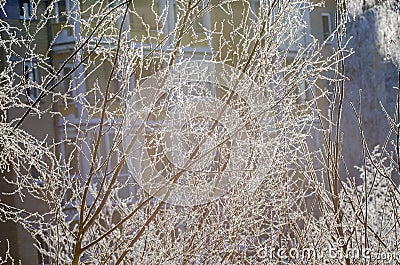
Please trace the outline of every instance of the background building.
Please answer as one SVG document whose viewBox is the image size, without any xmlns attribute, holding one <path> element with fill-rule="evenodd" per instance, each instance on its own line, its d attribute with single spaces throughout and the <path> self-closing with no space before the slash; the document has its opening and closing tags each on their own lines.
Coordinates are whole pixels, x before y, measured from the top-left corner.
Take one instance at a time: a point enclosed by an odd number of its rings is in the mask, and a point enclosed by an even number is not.
<svg viewBox="0 0 400 265">
<path fill-rule="evenodd" d="M 40 2 L 38 13 L 42 12 L 50 5 L 54 5 L 53 16 L 42 30 L 32 39 L 37 53 L 48 55 L 47 62 L 56 72 L 57 91 L 63 96 L 61 100 L 50 97 L 45 98 L 41 104 L 42 109 L 50 106 L 63 115 L 45 115 L 40 118 L 30 117 L 22 124 L 22 128 L 34 135 L 39 139 L 50 139 L 64 140 L 64 144 L 57 147 L 59 151 L 65 158 L 72 155 L 70 175 L 86 175 L 89 169 L 84 157 L 74 155 L 74 148 L 69 142 L 79 137 L 79 126 L 96 126 L 101 113 L 92 113 L 82 108 L 82 103 L 78 99 L 96 103 L 97 96 L 92 88 L 107 85 L 113 62 L 99 59 L 102 53 L 92 53 L 92 48 L 116 46 L 118 28 L 122 27 L 125 31 L 123 38 L 130 40 L 128 49 L 143 49 L 143 54 L 147 54 L 173 29 L 180 11 L 174 0 L 161 0 L 152 5 L 146 0 L 135 0 L 136 11 L 128 14 L 126 20 L 118 19 L 103 32 L 104 36 L 96 35 L 85 49 L 76 51 L 76 47 L 97 27 L 99 18 L 80 11 L 101 8 L 112 8 L 119 4 L 115 1 L 81 1 L 62 0 L 54 2 Z M 214 47 L 220 47 L 220 38 L 229 39 L 231 32 L 229 25 L 224 28 L 217 22 L 228 16 L 233 16 L 236 22 L 240 23 L 245 5 L 237 2 L 232 14 L 228 14 L 218 9 L 212 11 L 196 22 L 195 30 L 199 33 L 195 40 L 189 32 L 184 34 L 182 40 L 186 54 L 196 59 L 209 58 L 215 51 Z M 43 82 L 42 78 L 50 73 L 43 65 L 37 66 L 34 58 L 30 58 L 25 49 L 16 49 L 16 53 L 10 56 L 0 49 L 0 70 L 4 69 L 10 61 L 14 62 L 15 70 L 26 78 L 17 83 L 26 85 L 26 100 L 28 104 L 35 101 L 41 92 L 33 84 Z M 4 238 L 10 239 L 12 255 L 22 260 L 22 264 L 38 264 L 49 262 L 39 255 L 33 246 L 33 240 L 17 223 L 0 223 L 0 241 L 4 251 Z M 330 0 L 322 7 L 315 8 L 312 12 L 306 12 L 307 30 L 321 42 L 327 41 L 328 45 L 324 49 L 325 56 L 329 55 L 331 47 L 336 45 L 334 39 L 329 39 L 335 26 L 336 4 L 334 0 Z M 373 65 L 372 70 L 385 85 L 371 89 L 374 92 L 368 95 L 369 108 L 366 123 L 372 124 L 378 107 L 376 100 L 384 89 L 384 99 L 388 106 L 393 107 L 393 94 L 391 88 L 394 84 L 394 68 L 387 63 L 382 63 L 375 51 L 372 56 L 363 56 L 368 63 Z M 5 13 L 0 12 L 0 18 L 21 30 L 16 33 L 26 37 L 26 30 L 35 30 L 40 20 L 31 19 L 33 2 L 29 0 L 9 0 L 4 7 Z M 343 129 L 347 135 L 345 139 L 345 155 L 357 157 L 360 151 L 355 149 L 359 146 L 352 134 L 357 132 L 351 110 L 345 109 Z M 32 211 L 45 212 L 45 207 L 31 198 L 26 198 L 23 205 L 18 196 L 2 196 L 0 200 L 16 207 L 24 207 Z M 159 35 L 154 10 L 162 11 L 168 4 L 169 10 L 164 35 Z M 139 74 L 131 78 L 130 84 L 121 84 L 117 76 L 110 78 L 110 93 L 116 93 L 122 85 L 132 86 L 139 80 Z M 221 49 L 217 57 L 228 58 L 233 65 L 241 57 L 228 47 Z M 314 91 L 317 96 L 332 88 L 329 83 L 320 81 Z M 101 143 L 101 149 L 106 153 L 110 152 L 113 131 Z M 353 88 L 349 90 L 349 100 L 358 98 L 357 89 L 359 79 L 349 82 Z M 371 125 L 367 130 L 368 137 L 381 142 L 383 135 L 374 136 L 378 131 Z M 73 59 L 69 60 L 71 55 L 82 59 L 88 57 L 92 62 L 88 68 Z M 362 65 L 350 61 L 350 76 L 355 76 Z M 222 36 L 207 38 L 206 29 L 215 29 Z M 365 38 L 361 37 L 353 46 L 366 45 L 373 51 L 372 35 L 370 44 L 363 44 Z M 9 119 L 23 115 L 24 109 L 19 109 L 9 113 Z M 157 67 L 149 70 L 144 68 L 140 70 L 140 77 L 151 75 Z M 158 51 L 168 50 L 173 38 L 167 38 L 165 45 L 158 47 Z M 258 10 L 261 1 L 249 0 L 251 9 Z M 315 141 L 316 146 L 321 145 L 323 140 L 316 134 Z M 7 183 L 0 183 L 1 191 L 8 191 Z M 304 45 L 313 40 L 305 37 L 299 41 Z M 327 102 L 321 100 L 320 109 L 327 108 Z M 300 100 L 305 100 L 313 95 L 305 93 Z M 305 91 L 307 84 L 301 84 L 299 91 Z M 121 177 L 127 177 L 127 170 L 122 170 Z M 159 69 L 165 67 L 165 62 L 159 62 Z M 240 43 L 240 39 L 233 39 L 232 44 Z M 87 135 L 89 143 L 95 135 Z M 352 164 L 358 164 L 358 159 L 350 160 Z M 81 124 L 81 120 L 88 120 L 88 124 Z M 362 84 L 366 85 L 370 82 L 364 80 Z M 96 66 L 96 60 L 103 62 Z M 293 47 L 294 56 L 297 47 Z M 81 119 L 85 115 L 90 119 Z M 33 168 L 31 174 L 37 174 Z"/>
</svg>

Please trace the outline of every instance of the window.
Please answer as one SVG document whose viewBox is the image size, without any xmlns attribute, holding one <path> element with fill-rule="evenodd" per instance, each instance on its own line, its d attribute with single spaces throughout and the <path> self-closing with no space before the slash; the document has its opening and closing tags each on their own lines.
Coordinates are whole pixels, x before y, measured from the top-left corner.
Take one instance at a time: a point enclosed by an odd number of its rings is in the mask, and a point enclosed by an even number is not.
<svg viewBox="0 0 400 265">
<path fill-rule="evenodd" d="M 321 14 L 322 18 L 322 21 L 323 37 L 324 40 L 328 39 L 332 32 L 331 20 L 331 16 L 330 13 L 323 13 Z"/>
<path fill-rule="evenodd" d="M 49 248 L 47 243 L 45 239 L 45 237 L 49 237 L 48 236 L 47 232 L 43 232 L 43 234 L 37 234 L 36 237 L 35 235 L 37 243 L 40 248 L 41 249 L 46 252 L 49 251 Z M 50 258 L 49 256 L 44 254 L 39 251 L 37 251 L 38 253 L 38 261 L 40 265 L 50 265 Z"/>
<path fill-rule="evenodd" d="M 116 169 L 120 163 L 123 163 L 122 167 L 118 174 L 118 182 L 124 186 L 119 188 L 118 189 L 118 195 L 122 198 L 128 198 L 136 193 L 133 182 L 134 182 L 129 174 L 129 171 L 126 162 L 122 162 L 123 152 L 122 148 L 118 144 L 121 139 L 121 134 L 116 134 L 114 128 L 106 128 L 103 132 L 99 143 L 98 150 L 96 156 L 97 160 L 96 169 L 97 167 L 96 173 L 98 177 L 91 180 L 94 185 L 100 185 L 102 178 L 110 178 L 114 174 Z M 93 152 L 95 144 L 98 138 L 98 133 L 97 128 L 88 134 L 87 142 L 90 144 L 91 152 Z M 111 174 L 104 175 L 105 170 Z"/>
<path fill-rule="evenodd" d="M 116 144 L 120 141 L 113 131 L 113 129 L 109 128 L 111 130 L 106 133 L 101 137 L 98 151 L 97 156 L 98 161 L 102 163 L 109 159 L 107 167 L 108 170 L 114 170 L 119 164 L 122 157 L 122 151 Z M 91 142 L 93 146 L 97 140 L 98 135 L 96 131 L 91 133 Z M 120 175 L 127 175 L 128 173 L 126 166 L 121 169 Z"/>
<path fill-rule="evenodd" d="M 82 151 L 80 148 L 84 149 L 85 148 L 84 144 L 80 142 L 78 133 L 76 129 L 71 126 L 69 126 L 58 131 L 60 139 L 62 139 L 62 142 L 59 146 L 59 150 L 62 156 L 62 161 L 63 163 L 62 168 L 65 175 L 68 180 L 72 185 L 63 189 L 64 194 L 63 199 L 67 207 L 71 212 L 67 213 L 68 217 L 74 219 L 73 210 L 70 208 L 75 201 L 78 195 L 72 190 L 76 190 L 80 182 L 79 177 L 81 172 L 80 153 Z"/>
<path fill-rule="evenodd" d="M 157 23 L 158 23 L 156 15 L 158 12 L 158 1 L 144 0 L 135 0 L 134 3 L 134 8 L 135 12 L 132 12 L 130 16 L 130 22 L 132 27 L 137 30 L 146 30 L 149 25 L 151 31 L 157 29 Z M 115 0 L 114 2 L 115 3 L 119 3 Z M 112 4 L 111 0 L 109 0 L 110 2 Z"/>
<path fill-rule="evenodd" d="M 50 265 L 50 257 L 47 255 L 42 253 L 44 252 L 48 252 L 49 250 L 48 240 L 49 240 L 47 231 L 42 231 L 42 233 L 37 233 L 35 237 L 36 241 L 36 243 L 38 246 L 42 251 L 37 250 L 38 256 L 38 260 L 40 265 Z"/>
<path fill-rule="evenodd" d="M 176 24 L 178 24 L 180 16 L 178 16 L 179 12 L 179 8 L 176 2 L 177 1 L 173 1 L 173 10 L 174 14 L 173 12 L 174 22 Z"/>
<path fill-rule="evenodd" d="M 256 16 L 259 16 L 260 15 L 261 7 L 260 0 L 253 0 L 251 3 L 251 5 L 252 9 Z"/>
<path fill-rule="evenodd" d="M 201 16 L 197 17 L 193 23 L 193 27 L 196 32 L 202 32 L 203 30 L 203 15 L 199 15 Z M 196 17 L 199 14 L 195 14 Z"/>
<path fill-rule="evenodd" d="M 67 9 L 66 4 L 66 0 L 60 0 L 56 2 L 55 1 L 55 6 L 56 22 L 58 23 L 62 23 L 66 21 L 66 13 Z"/>
<path fill-rule="evenodd" d="M 115 6 L 116 6 L 117 1 L 115 0 L 106 0 L 107 7 L 111 8 Z"/>
<path fill-rule="evenodd" d="M 38 152 L 37 151 L 35 155 L 39 157 L 39 161 L 38 164 L 34 165 L 31 165 L 30 172 L 34 182 L 35 183 L 40 186 L 43 186 L 44 182 L 43 181 L 42 175 L 44 170 L 45 170 L 45 164 L 43 155 Z"/>
<path fill-rule="evenodd" d="M 203 5 L 200 3 L 197 8 L 190 11 L 190 15 L 188 19 L 188 23 L 193 25 L 193 30 L 196 32 L 202 32 L 205 25 L 204 20 L 203 22 L 204 14 L 200 14 L 200 10 Z M 185 2 L 181 2 L 177 3 L 177 1 L 173 1 L 173 12 L 174 23 L 172 24 L 178 25 L 179 20 L 184 16 L 187 11 L 187 3 Z"/>
<path fill-rule="evenodd" d="M 38 86 L 38 70 L 35 64 L 30 62 L 26 62 L 24 67 L 25 75 L 25 84 L 27 85 L 26 90 L 26 95 L 29 102 L 33 102 L 39 97 L 40 93 Z"/>
<path fill-rule="evenodd" d="M 31 17 L 32 11 L 32 6 L 30 0 L 19 0 L 20 15 L 20 19 L 29 19 Z"/>
<path fill-rule="evenodd" d="M 308 86 L 306 81 L 302 81 L 299 85 L 298 90 L 299 96 L 299 100 L 300 102 L 298 103 L 304 103 L 306 101 L 307 97 L 307 90 Z"/>
<path fill-rule="evenodd" d="M 61 85 L 61 92 L 64 97 L 65 95 L 65 99 L 64 101 L 65 105 L 68 105 L 73 104 L 74 100 L 73 99 L 73 93 L 74 85 L 72 75 L 73 77 L 73 73 L 70 74 L 73 68 L 72 65 L 65 65 L 62 70 L 62 77 L 63 79 L 60 85 Z"/>
<path fill-rule="evenodd" d="M 68 175 L 72 175 L 71 176 L 75 175 L 79 173 L 79 152 L 76 145 L 77 145 L 76 140 L 77 139 L 71 138 L 67 138 L 61 147 L 62 149 L 61 151 L 63 155 L 64 160 L 66 164 L 65 164 L 67 171 Z"/>
</svg>

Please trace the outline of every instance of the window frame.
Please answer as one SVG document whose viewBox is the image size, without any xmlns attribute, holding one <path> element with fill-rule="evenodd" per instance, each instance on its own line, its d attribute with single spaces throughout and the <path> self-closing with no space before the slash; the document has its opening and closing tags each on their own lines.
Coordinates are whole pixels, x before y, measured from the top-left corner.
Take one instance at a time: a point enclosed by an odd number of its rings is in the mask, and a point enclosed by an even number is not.
<svg viewBox="0 0 400 265">
<path fill-rule="evenodd" d="M 49 251 L 49 247 L 43 236 L 48 236 L 48 233 L 44 231 L 43 235 L 37 234 L 35 237 L 35 238 L 37 242 L 43 250 Z M 37 249 L 38 260 L 38 264 L 43 265 L 50 265 L 50 256 L 40 253 L 39 249 L 38 251 Z"/>
<path fill-rule="evenodd" d="M 299 83 L 298 87 L 299 99 L 300 103 L 304 104 L 308 99 L 307 90 L 308 92 L 309 86 L 309 82 L 308 84 L 307 80 L 303 80 L 303 81 Z"/>
<path fill-rule="evenodd" d="M 39 98 L 40 94 L 40 90 L 38 86 L 39 76 L 38 69 L 36 63 L 35 63 L 31 61 L 25 61 L 24 66 L 24 83 L 27 85 L 26 90 L 26 97 L 29 102 L 33 102 L 37 100 Z"/>
<path fill-rule="evenodd" d="M 32 15 L 32 10 L 33 8 L 31 0 L 19 0 L 19 16 L 20 20 L 27 20 L 31 19 Z M 23 5 L 27 3 L 28 10 L 26 10 L 26 6 Z"/>
<path fill-rule="evenodd" d="M 209 24 L 211 23 L 210 18 L 206 15 L 209 13 L 206 13 L 201 16 L 194 21 L 190 20 L 190 22 L 193 22 L 193 30 L 196 30 L 194 31 L 200 34 L 204 27 L 209 29 Z M 177 4 L 177 0 L 169 0 L 168 5 L 173 7 L 168 10 L 168 13 L 172 12 L 172 14 L 168 14 L 171 25 L 173 25 L 172 29 L 176 29 L 176 25 L 177 26 L 179 21 L 178 16 L 179 9 Z M 200 4 L 203 8 L 205 4 L 205 1 L 203 1 Z M 160 5 L 159 10 L 163 8 L 166 6 Z"/>
<path fill-rule="evenodd" d="M 65 96 L 70 97 L 72 97 L 63 102 L 66 103 L 66 105 L 73 105 L 74 103 L 73 97 L 75 96 L 75 88 L 76 86 L 74 78 L 74 72 L 70 73 L 74 68 L 73 64 L 67 63 L 69 64 L 64 65 L 60 64 L 60 68 L 61 66 L 62 68 L 61 72 L 63 80 L 60 84 L 61 88 L 60 92 Z M 69 74 L 68 78 L 65 76 Z M 69 94 L 67 95 L 64 94 Z"/>
<path fill-rule="evenodd" d="M 29 172 L 34 182 L 35 183 L 41 187 L 43 187 L 44 183 L 41 172 L 45 170 L 45 160 L 44 155 L 43 153 L 39 153 L 38 148 L 36 151 L 35 149 L 35 153 L 40 159 L 41 164 L 38 168 L 33 165 L 30 166 Z"/>
<path fill-rule="evenodd" d="M 253 18 L 256 20 L 258 15 L 259 15 L 261 7 L 261 0 L 252 0 L 250 3 L 252 11 L 253 12 L 255 17 Z"/>
<path fill-rule="evenodd" d="M 332 18 L 331 13 L 327 12 L 321 12 L 322 28 L 322 38 L 324 41 L 327 40 L 329 41 L 329 37 L 331 36 L 332 32 Z M 325 16 L 328 20 L 328 31 L 325 31 L 325 27 L 324 20 Z"/>
<path fill-rule="evenodd" d="M 67 17 L 65 13 L 63 16 L 60 12 L 59 4 L 60 2 L 64 2 L 65 8 L 66 9 L 62 12 L 68 13 L 67 12 L 69 9 L 68 5 L 68 1 L 66 0 L 58 0 L 54 2 L 54 10 L 56 17 L 55 16 L 56 23 L 65 23 L 67 21 Z M 62 18 L 64 19 L 59 19 Z"/>
</svg>

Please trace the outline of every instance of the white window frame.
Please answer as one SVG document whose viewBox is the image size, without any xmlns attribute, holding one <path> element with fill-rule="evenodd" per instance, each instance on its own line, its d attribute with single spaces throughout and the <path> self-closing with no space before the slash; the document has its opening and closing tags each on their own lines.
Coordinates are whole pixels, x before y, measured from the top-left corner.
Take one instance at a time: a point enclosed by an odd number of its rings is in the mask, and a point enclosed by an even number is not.
<svg viewBox="0 0 400 265">
<path fill-rule="evenodd" d="M 332 31 L 332 21 L 331 14 L 328 12 L 323 12 L 321 13 L 322 27 L 322 34 L 323 40 L 328 40 L 330 35 L 331 35 Z M 328 29 L 329 35 L 326 36 L 325 33 L 324 22 L 323 24 L 324 17 L 327 17 L 328 19 Z"/>
</svg>

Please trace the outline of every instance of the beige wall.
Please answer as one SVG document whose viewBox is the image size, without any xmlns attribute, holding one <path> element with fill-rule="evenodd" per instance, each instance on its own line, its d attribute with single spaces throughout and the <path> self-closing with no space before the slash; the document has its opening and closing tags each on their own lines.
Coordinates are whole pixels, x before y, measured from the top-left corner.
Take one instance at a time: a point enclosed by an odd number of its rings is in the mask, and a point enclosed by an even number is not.
<svg viewBox="0 0 400 265">
<path fill-rule="evenodd" d="M 2 257 L 5 249 L 5 237 L 10 240 L 11 253 L 14 258 L 22 261 L 22 264 L 37 265 L 39 261 L 37 250 L 33 246 L 33 241 L 31 237 L 21 226 L 11 222 L 4 223 L 0 221 L 0 252 Z M 39 139 L 44 139 L 47 135 L 49 140 L 55 137 L 54 123 L 53 119 L 50 115 L 46 114 L 39 118 L 29 114 L 20 127 L 22 129 L 33 135 Z M 23 208 L 33 212 L 46 212 L 45 205 L 29 196 L 25 197 L 23 204 L 18 195 L 8 196 L 0 194 L 0 201 L 11 205 L 15 205 L 16 208 Z M 45 26 L 35 37 L 30 47 L 35 47 L 35 52 L 39 54 L 46 54 L 48 50 L 48 32 Z M 22 59 L 25 55 L 25 47 L 13 47 L 16 54 L 12 56 L 12 60 L 18 62 L 15 72 L 21 74 L 22 64 Z M 8 121 L 21 116 L 25 113 L 26 108 L 21 109 L 11 109 L 8 113 Z M 11 186 L 6 184 L 3 179 L 4 175 L 0 175 L 0 193 L 13 190 Z M 7 22 L 12 26 L 19 28 L 23 28 L 22 20 L 16 19 L 10 20 L 6 18 Z M 36 29 L 38 24 L 38 20 L 32 20 L 29 30 L 32 34 Z M 41 104 L 43 108 L 48 107 L 51 103 L 51 98 L 46 97 Z M 41 77 L 46 73 L 38 66 L 39 83 Z M 39 7 L 39 12 L 43 12 L 45 7 L 44 2 L 40 2 Z M 4 49 L 1 55 L 0 69 L 2 68 L 1 64 L 4 64 Z M 23 30 L 18 32 L 17 36 L 22 36 L 27 33 Z M 7 174 L 6 178 L 13 178 L 13 175 Z M 20 80 L 16 80 L 16 85 Z M 26 101 L 24 98 L 21 99 Z"/>
<path fill-rule="evenodd" d="M 13 239 L 13 243 L 18 245 L 18 247 L 13 247 L 14 254 L 22 260 L 22 264 L 37 264 L 38 259 L 36 250 L 32 246 L 32 239 L 21 227 L 11 223 L 4 224 L 0 222 L 0 229 L 2 237 L 6 236 Z M 48 139 L 52 139 L 56 137 L 55 125 L 53 118 L 47 114 L 40 119 L 34 116 L 28 116 L 26 120 L 20 127 L 40 139 L 48 135 Z M 322 37 L 322 27 L 321 12 L 331 12 L 331 17 L 334 18 L 334 1 L 327 1 L 326 8 L 316 8 L 310 16 L 310 21 L 312 26 L 311 30 L 312 34 L 321 39 Z M 231 27 L 225 21 L 222 36 L 229 40 L 230 45 L 223 48 L 221 53 L 219 54 L 220 58 L 231 57 L 233 64 L 242 59 L 239 54 L 234 55 L 230 53 L 230 49 L 237 50 L 236 45 L 242 41 L 239 36 L 230 39 Z M 106 82 L 110 69 L 110 65 L 104 65 L 97 70 L 91 75 L 86 78 L 85 82 L 88 90 L 97 82 L 103 86 Z M 9 203 L 14 204 L 18 207 L 23 207 L 28 208 L 32 211 L 46 211 L 44 205 L 31 198 L 26 198 L 24 204 L 16 197 L 7 197 Z M 143 0 L 134 2 L 139 2 L 138 13 L 142 14 L 146 22 L 150 23 L 152 31 L 157 26 L 153 24 L 154 18 L 148 5 L 144 6 L 150 2 Z M 223 19 L 231 19 L 219 8 L 212 10 L 210 15 L 213 26 L 216 21 L 216 31 L 222 30 L 222 23 Z M 46 53 L 48 46 L 47 31 L 43 30 L 35 39 L 35 43 L 39 53 Z M 141 37 L 144 31 L 137 17 L 132 16 L 130 21 L 132 30 L 132 38 L 141 41 Z M 234 12 L 233 19 L 234 23 L 239 23 L 243 13 L 249 5 L 244 2 L 237 2 L 233 4 L 234 8 Z M 64 61 L 70 53 L 70 51 L 66 51 L 52 54 L 56 70 L 59 63 Z M 70 106 L 66 109 L 60 108 L 64 115 L 76 114 L 76 108 Z M 10 112 L 10 119 L 22 115 L 25 110 L 15 110 Z M 189 32 L 184 36 L 183 45 L 187 45 L 193 39 Z M 217 34 L 212 40 L 213 47 L 220 47 L 219 36 Z M 154 36 L 145 41 L 154 42 L 159 40 L 160 36 Z M 43 99 L 43 107 L 52 102 L 50 98 Z M 10 21 L 14 26 L 21 27 L 20 21 Z M 193 45 L 206 46 L 208 43 L 200 42 Z M 85 1 L 83 8 L 87 8 L 91 1 Z M 323 89 L 326 84 L 318 81 L 319 86 Z M 24 50 L 19 50 L 20 55 L 24 54 Z M 0 184 L 1 190 L 5 187 L 1 182 Z M 114 90 L 116 84 L 112 84 Z M 92 69 L 85 69 L 88 72 Z M 321 104 L 326 104 L 322 101 Z"/>
</svg>

